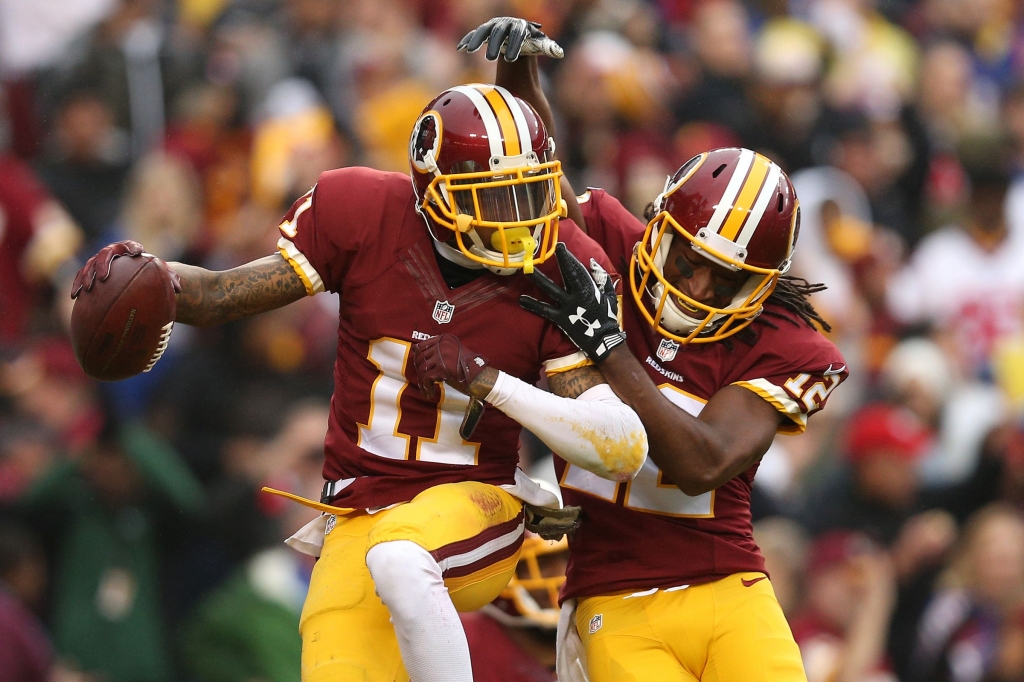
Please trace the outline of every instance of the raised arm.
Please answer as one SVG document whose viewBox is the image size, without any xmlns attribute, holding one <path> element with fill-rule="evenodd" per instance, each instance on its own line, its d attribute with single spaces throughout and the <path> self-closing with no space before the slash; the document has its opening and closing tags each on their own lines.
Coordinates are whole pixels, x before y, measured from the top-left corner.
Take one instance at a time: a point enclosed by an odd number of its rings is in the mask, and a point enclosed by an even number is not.
<svg viewBox="0 0 1024 682">
<path fill-rule="evenodd" d="M 237 320 L 281 307 L 304 297 L 308 292 L 301 278 L 279 252 L 227 271 L 216 272 L 193 266 L 155 261 L 170 272 L 177 296 L 176 322 L 197 326 L 209 326 Z M 104 281 L 110 275 L 110 265 L 115 258 L 142 256 L 145 250 L 140 243 L 128 240 L 108 245 L 87 261 L 76 276 L 72 290 L 72 298 L 76 298 L 82 290 L 90 291 L 96 281 Z"/>
<path fill-rule="evenodd" d="M 490 20 L 465 36 L 457 47 L 461 51 L 474 52 L 487 44 L 486 58 L 496 62 L 495 85 L 503 87 L 530 104 L 537 112 L 544 122 L 549 135 L 557 141 L 555 121 L 551 106 L 542 88 L 538 65 L 538 55 L 561 58 L 563 49 L 542 32 L 539 24 L 515 17 L 498 17 Z M 586 232 L 585 220 L 576 200 L 576 195 L 567 177 L 563 176 L 561 180 L 561 191 L 568 210 L 567 217 Z"/>
</svg>

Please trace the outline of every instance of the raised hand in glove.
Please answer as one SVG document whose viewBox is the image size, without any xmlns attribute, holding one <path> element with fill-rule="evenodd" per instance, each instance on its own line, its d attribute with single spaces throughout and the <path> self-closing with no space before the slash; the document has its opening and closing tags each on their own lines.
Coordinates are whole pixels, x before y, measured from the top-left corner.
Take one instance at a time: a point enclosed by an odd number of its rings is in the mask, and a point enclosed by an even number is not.
<svg viewBox="0 0 1024 682">
<path fill-rule="evenodd" d="M 487 44 L 486 58 L 491 61 L 497 60 L 499 54 L 503 54 L 506 62 L 515 62 L 520 55 L 531 56 L 543 55 L 558 59 L 564 56 L 562 48 L 540 30 L 541 24 L 514 17 L 495 17 L 467 34 L 458 44 L 457 50 L 472 53 L 477 51 L 486 40 Z"/>
<path fill-rule="evenodd" d="M 89 259 L 76 275 L 72 287 L 71 298 L 76 299 L 82 290 L 91 291 L 96 281 L 104 281 L 109 277 L 112 261 L 116 258 L 124 256 L 133 257 L 144 255 L 144 248 L 140 243 L 130 240 L 125 240 L 105 246 L 95 255 Z M 170 269 L 163 261 L 153 260 L 169 273 L 174 290 L 176 294 L 181 292 L 181 286 L 179 276 Z"/>
<path fill-rule="evenodd" d="M 576 346 L 580 348 L 592 361 L 599 364 L 608 356 L 612 349 L 625 341 L 625 332 L 620 328 L 618 320 L 618 300 L 610 277 L 600 264 L 591 258 L 591 272 L 561 243 L 556 245 L 556 257 L 565 287 L 564 289 L 539 271 L 527 276 L 553 301 L 554 305 L 548 304 L 526 295 L 520 296 L 519 305 L 526 310 L 554 322 Z"/>
<path fill-rule="evenodd" d="M 429 399 L 433 399 L 436 382 L 444 382 L 465 394 L 469 394 L 469 386 L 473 381 L 488 365 L 488 361 L 478 354 L 464 347 L 456 336 L 449 334 L 442 334 L 420 342 L 412 347 L 413 361 L 418 377 L 418 384 L 423 395 Z"/>
</svg>

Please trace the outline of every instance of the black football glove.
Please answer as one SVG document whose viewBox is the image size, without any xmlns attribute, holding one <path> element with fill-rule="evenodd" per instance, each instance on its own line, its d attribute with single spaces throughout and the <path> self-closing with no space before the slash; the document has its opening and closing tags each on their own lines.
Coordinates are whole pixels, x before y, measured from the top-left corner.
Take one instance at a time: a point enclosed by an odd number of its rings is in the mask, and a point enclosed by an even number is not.
<svg viewBox="0 0 1024 682">
<path fill-rule="evenodd" d="M 491 19 L 466 35 L 458 44 L 457 50 L 472 53 L 477 51 L 486 40 L 487 44 L 486 58 L 491 61 L 497 60 L 499 54 L 503 54 L 506 62 L 515 62 L 520 55 L 531 56 L 543 55 L 558 59 L 564 56 L 563 49 L 540 30 L 541 24 L 514 17 L 497 17 Z"/>
<path fill-rule="evenodd" d="M 576 346 L 580 348 L 592 361 L 598 364 L 606 358 L 613 348 L 624 342 L 626 337 L 618 322 L 618 300 L 610 277 L 600 264 L 591 258 L 592 275 L 584 265 L 571 254 L 562 242 L 556 245 L 556 257 L 565 287 L 564 290 L 538 270 L 528 276 L 556 305 L 547 304 L 525 295 L 520 296 L 519 303 L 526 310 L 554 322 Z"/>
</svg>

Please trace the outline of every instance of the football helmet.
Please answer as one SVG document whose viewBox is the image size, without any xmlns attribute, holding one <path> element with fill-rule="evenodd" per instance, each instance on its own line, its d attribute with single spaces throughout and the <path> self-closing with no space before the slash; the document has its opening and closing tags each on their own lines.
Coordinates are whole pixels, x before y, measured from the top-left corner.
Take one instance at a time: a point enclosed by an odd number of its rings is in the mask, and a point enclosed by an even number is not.
<svg viewBox="0 0 1024 682">
<path fill-rule="evenodd" d="M 515 573 L 502 593 L 490 604 L 484 607 L 485 612 L 503 624 L 515 627 L 537 627 L 553 629 L 557 627 L 560 611 L 558 601 L 559 591 L 566 579 L 565 570 L 568 558 L 568 542 L 564 536 L 558 541 L 543 540 L 538 536 L 529 533 L 524 541 Z"/>
<path fill-rule="evenodd" d="M 417 199 L 417 209 L 423 216 L 442 254 L 455 262 L 472 267 L 485 266 L 500 274 L 510 274 L 520 269 L 529 274 L 536 265 L 551 257 L 557 241 L 558 219 L 567 215 L 560 188 L 561 165 L 554 157 L 554 142 L 537 112 L 527 103 L 499 86 L 472 84 L 447 89 L 427 105 L 413 127 L 409 145 L 410 172 Z"/>
<path fill-rule="evenodd" d="M 654 216 L 633 253 L 630 266 L 630 288 L 642 314 L 660 334 L 681 343 L 713 342 L 735 334 L 751 323 L 762 311 L 764 302 L 772 294 L 780 276 L 789 269 L 800 222 L 799 204 L 792 183 L 780 167 L 767 158 L 748 149 L 724 148 L 702 153 L 689 161 L 667 180 L 664 190 L 654 201 Z M 749 272 L 747 279 L 728 306 L 719 309 L 696 300 L 677 288 L 664 276 L 664 266 L 675 237 L 687 240 L 693 250 L 728 270 Z"/>
</svg>

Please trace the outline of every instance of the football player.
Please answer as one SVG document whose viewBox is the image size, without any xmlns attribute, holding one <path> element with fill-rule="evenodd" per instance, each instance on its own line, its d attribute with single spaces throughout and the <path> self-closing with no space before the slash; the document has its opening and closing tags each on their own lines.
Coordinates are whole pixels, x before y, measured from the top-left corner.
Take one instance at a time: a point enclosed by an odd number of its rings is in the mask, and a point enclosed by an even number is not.
<svg viewBox="0 0 1024 682">
<path fill-rule="evenodd" d="M 302 675 L 304 681 L 471 681 L 470 653 L 456 611 L 478 609 L 499 594 L 514 570 L 524 534 L 524 501 L 541 506 L 558 502 L 517 470 L 520 422 L 579 467 L 615 481 L 630 479 L 646 460 L 646 437 L 637 415 L 614 395 L 592 363 L 552 324 L 520 309 L 517 298 L 534 287 L 519 271 L 559 273 L 550 257 L 560 239 L 582 261 L 611 268 L 601 249 L 567 219 L 560 191 L 561 170 L 544 123 L 532 107 L 500 87 L 467 84 L 446 90 L 428 104 L 414 126 L 409 145 L 410 175 L 354 167 L 330 171 L 284 215 L 277 253 L 222 273 L 175 263 L 169 266 L 180 280 L 176 321 L 201 327 L 259 314 L 325 290 L 340 294 L 335 388 L 325 446 L 325 490 L 318 508 L 328 513 L 293 537 L 291 544 L 319 555 L 301 619 Z M 141 254 L 141 244 L 123 242 L 103 248 L 77 275 L 73 296 L 108 275 L 111 259 Z M 473 434 L 459 425 L 472 399 L 490 403 Z M 532 386 L 543 370 L 553 393 Z"/>
<path fill-rule="evenodd" d="M 559 258 L 566 290 L 540 275 L 532 276 L 551 303 L 524 296 L 523 307 L 557 323 L 598 366 L 616 393 L 642 416 L 650 441 L 650 459 L 630 482 L 607 481 L 565 460 L 558 467 L 563 496 L 568 503 L 582 506 L 581 524 L 573 539 L 563 600 L 563 637 L 579 632 L 590 682 L 642 680 L 785 682 L 805 680 L 800 654 L 764 569 L 764 562 L 751 534 L 750 493 L 758 463 L 777 433 L 798 434 L 848 374 L 843 357 L 816 327 L 829 328 L 806 299 L 816 288 L 785 276 L 799 232 L 799 205 L 791 183 L 776 163 L 750 150 L 733 148 L 702 153 L 681 166 L 650 205 L 645 225 L 603 190 L 590 190 L 579 199 L 586 231 L 603 247 L 630 285 L 621 306 L 627 348 L 601 342 L 621 335 L 617 325 L 587 326 L 618 306 L 614 290 L 591 280 L 586 268 L 566 253 Z M 498 64 L 498 80 L 542 111 L 550 111 L 537 80 L 535 58 Z M 501 41 L 508 24 L 523 21 L 502 17 L 483 25 L 460 42 L 460 50 Z M 577 679 L 566 665 L 560 679 Z M 592 303 L 597 288 L 603 300 Z"/>
</svg>

